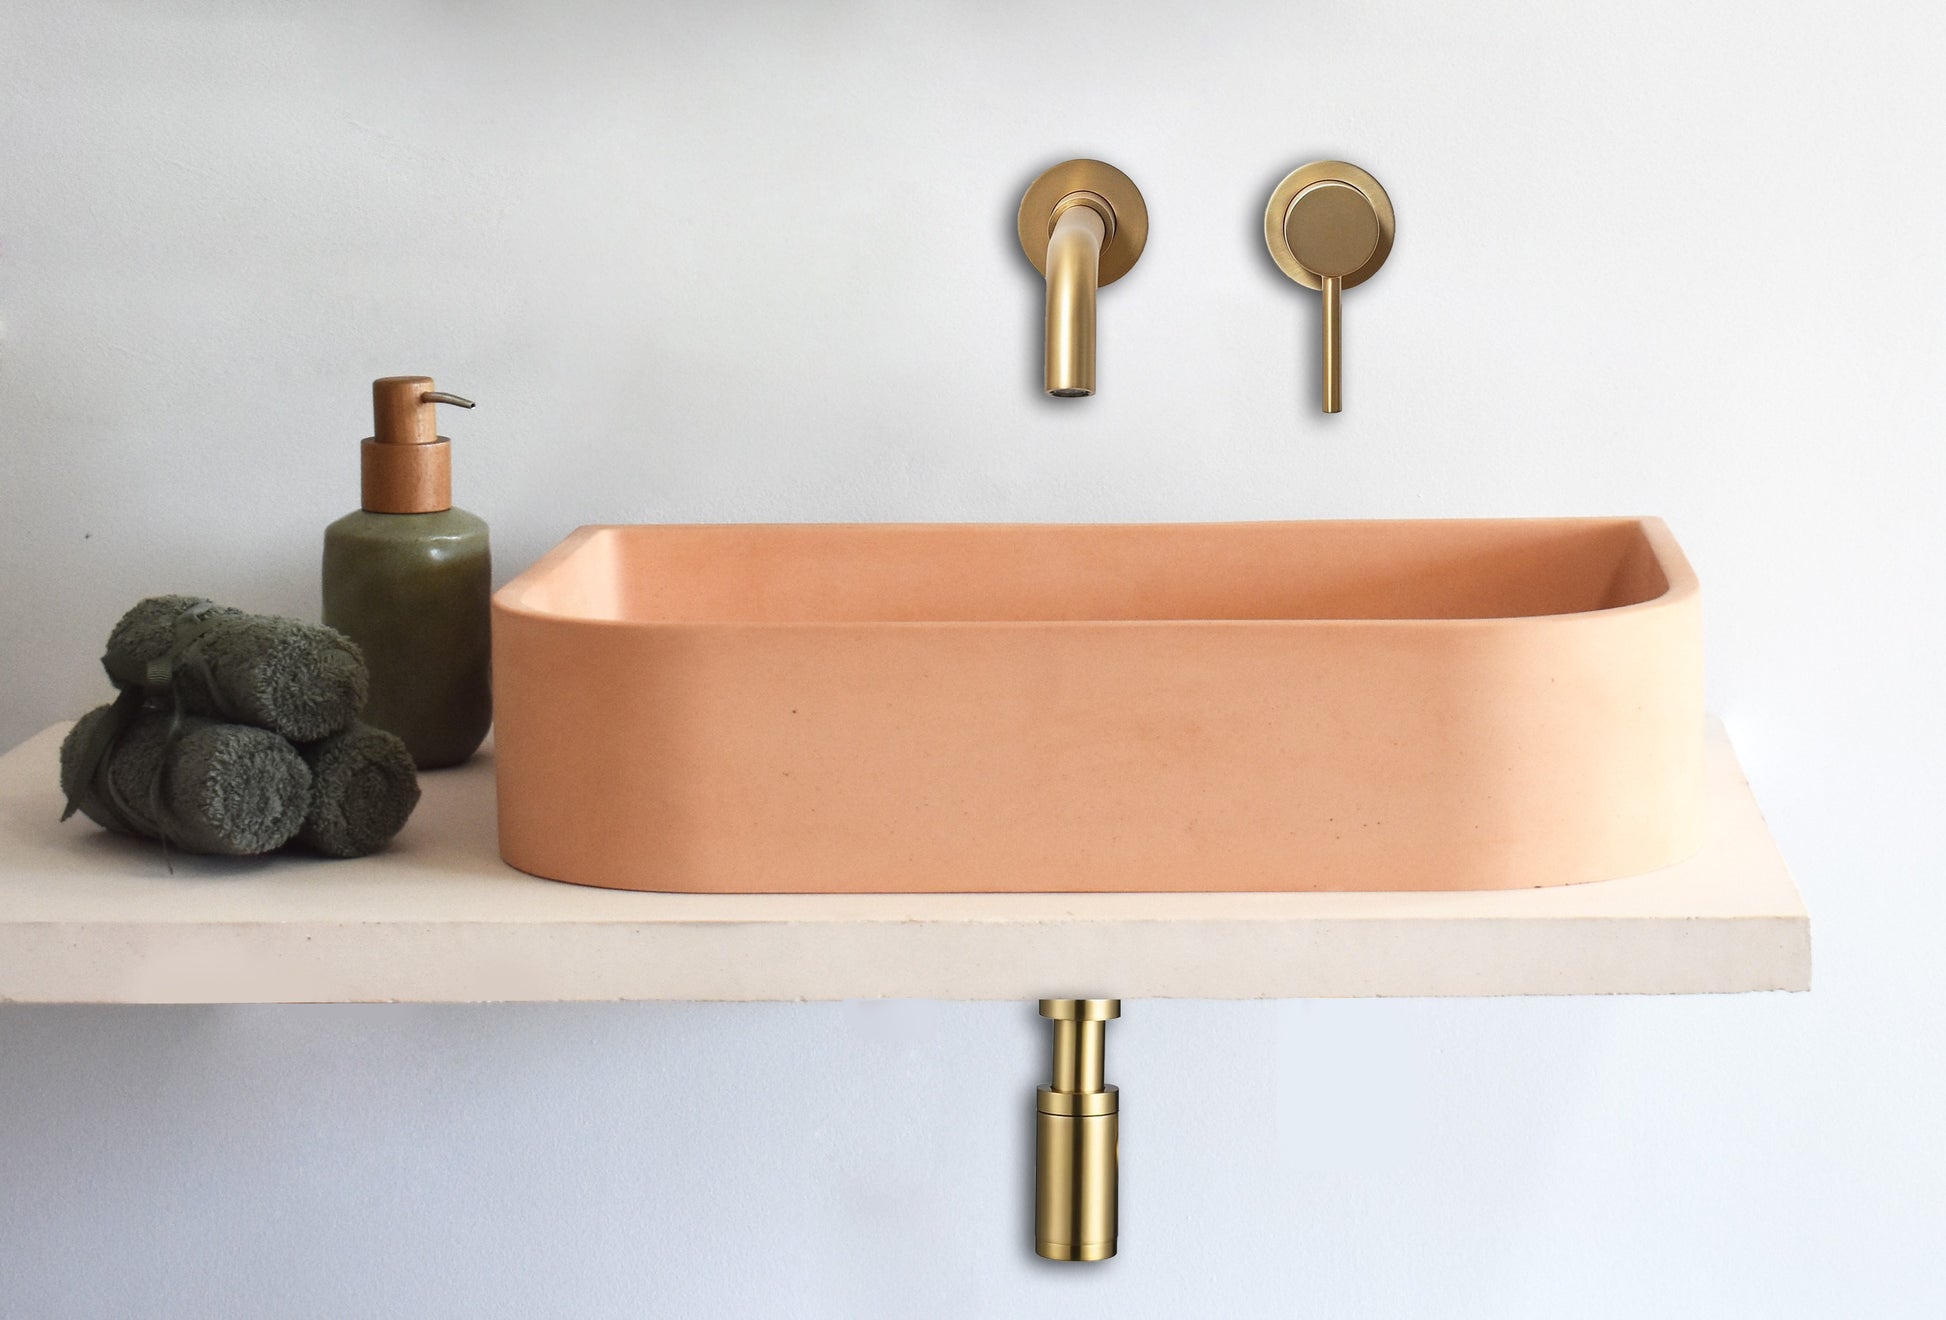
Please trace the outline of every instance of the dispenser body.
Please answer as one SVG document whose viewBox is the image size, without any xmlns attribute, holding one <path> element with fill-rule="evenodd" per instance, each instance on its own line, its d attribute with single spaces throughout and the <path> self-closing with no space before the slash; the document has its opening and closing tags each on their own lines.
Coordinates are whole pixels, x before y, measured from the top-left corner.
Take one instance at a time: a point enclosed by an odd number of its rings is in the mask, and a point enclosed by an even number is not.
<svg viewBox="0 0 1946 1320">
<path fill-rule="evenodd" d="M 420 770 L 461 764 L 477 749 L 491 725 L 490 646 L 491 564 L 487 523 L 462 509 L 446 508 L 428 513 L 352 512 L 326 530 L 323 560 L 323 622 L 349 636 L 362 649 L 370 674 L 370 696 L 363 719 L 402 738 Z"/>
</svg>

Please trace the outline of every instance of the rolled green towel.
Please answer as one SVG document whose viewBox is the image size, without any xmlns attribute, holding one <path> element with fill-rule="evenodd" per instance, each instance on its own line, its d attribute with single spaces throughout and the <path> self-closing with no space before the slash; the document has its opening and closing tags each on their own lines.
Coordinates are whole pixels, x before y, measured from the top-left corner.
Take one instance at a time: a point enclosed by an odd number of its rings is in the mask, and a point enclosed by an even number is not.
<svg viewBox="0 0 1946 1320">
<path fill-rule="evenodd" d="M 238 856 L 264 853 L 280 847 L 296 834 L 309 807 L 312 773 L 302 757 L 284 738 L 263 729 L 184 715 L 173 741 L 169 738 L 171 715 L 163 711 L 139 714 L 88 779 L 90 754 L 102 722 L 112 719 L 112 706 L 101 706 L 82 717 L 63 742 L 60 755 L 62 788 L 72 802 L 93 821 L 115 832 L 162 839 L 187 852 Z"/>
<path fill-rule="evenodd" d="M 382 849 L 407 822 L 420 797 L 414 764 L 401 738 L 365 724 L 355 724 L 349 730 L 299 749 L 312 773 L 311 803 L 297 836 L 299 842 L 332 857 L 360 857 Z"/>
<path fill-rule="evenodd" d="M 254 725 L 299 743 L 322 739 L 350 727 L 365 704 L 368 688 L 367 668 L 356 645 L 336 630 L 287 618 L 255 615 L 222 606 L 209 606 L 193 625 L 201 634 L 175 667 L 175 683 L 185 710 L 229 722 Z M 180 640 L 179 622 L 187 609 L 208 604 L 200 598 L 174 595 L 147 598 L 126 613 L 112 631 L 102 663 L 116 686 L 125 690 L 145 686 L 150 662 L 170 655 Z"/>
</svg>

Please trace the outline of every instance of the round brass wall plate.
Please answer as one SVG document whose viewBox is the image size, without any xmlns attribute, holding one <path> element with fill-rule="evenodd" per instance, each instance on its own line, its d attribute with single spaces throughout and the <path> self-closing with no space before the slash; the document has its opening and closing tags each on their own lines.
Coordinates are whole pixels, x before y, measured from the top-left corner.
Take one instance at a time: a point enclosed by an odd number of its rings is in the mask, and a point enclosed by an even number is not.
<svg viewBox="0 0 1946 1320">
<path fill-rule="evenodd" d="M 1091 192 L 1106 200 L 1114 213 L 1114 230 L 1103 246 L 1099 266 L 1098 286 L 1107 286 L 1128 272 L 1142 253 L 1148 232 L 1148 218 L 1144 199 L 1132 181 L 1121 170 L 1098 160 L 1078 159 L 1064 162 L 1044 172 L 1031 184 L 1022 201 L 1017 222 L 1020 245 L 1035 269 L 1045 276 L 1047 248 L 1056 206 L 1070 193 Z"/>
<path fill-rule="evenodd" d="M 1371 174 L 1342 160 L 1309 163 L 1286 176 L 1275 189 L 1266 208 L 1264 225 L 1267 246 L 1278 267 L 1292 280 L 1315 291 L 1324 287 L 1321 276 L 1305 267 L 1292 251 L 1284 233 L 1286 218 L 1296 197 L 1317 184 L 1334 182 L 1352 185 L 1370 201 L 1378 222 L 1378 241 L 1360 268 L 1343 276 L 1342 287 L 1349 288 L 1365 281 L 1382 266 L 1392 248 L 1396 226 L 1395 214 L 1387 193 Z"/>
</svg>

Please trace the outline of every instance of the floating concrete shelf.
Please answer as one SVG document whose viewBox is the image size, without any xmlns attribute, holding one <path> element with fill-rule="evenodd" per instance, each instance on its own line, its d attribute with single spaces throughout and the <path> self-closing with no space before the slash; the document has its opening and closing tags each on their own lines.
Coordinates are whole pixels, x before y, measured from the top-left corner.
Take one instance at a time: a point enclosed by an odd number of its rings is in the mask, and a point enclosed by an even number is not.
<svg viewBox="0 0 1946 1320">
<path fill-rule="evenodd" d="M 1033 999 L 1053 995 L 1230 998 L 1724 992 L 1810 988 L 1809 918 L 1720 727 L 1712 725 L 1708 744 L 1706 844 L 1696 858 L 1650 874 L 1593 884 L 1502 892 L 721 896 L 602 891 L 530 878 L 496 856 L 491 748 L 465 768 L 428 775 L 420 811 L 390 851 L 368 860 L 332 862 L 297 856 L 238 861 L 177 857 L 171 874 L 159 849 L 110 836 L 79 818 L 58 824 L 57 726 L 0 758 L 0 1001 L 99 1003 L 608 1001 L 629 1000 Z"/>
</svg>

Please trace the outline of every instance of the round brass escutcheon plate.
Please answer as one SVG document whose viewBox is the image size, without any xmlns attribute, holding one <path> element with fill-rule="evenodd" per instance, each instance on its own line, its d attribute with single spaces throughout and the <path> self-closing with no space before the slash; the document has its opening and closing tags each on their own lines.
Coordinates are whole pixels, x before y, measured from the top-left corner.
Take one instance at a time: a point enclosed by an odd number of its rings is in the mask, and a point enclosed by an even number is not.
<svg viewBox="0 0 1946 1320">
<path fill-rule="evenodd" d="M 1030 185 L 1021 203 L 1016 224 L 1022 249 L 1038 273 L 1045 274 L 1048 241 L 1058 204 L 1071 193 L 1090 192 L 1106 201 L 1114 213 L 1113 232 L 1106 238 L 1100 258 L 1098 286 L 1106 286 L 1127 273 L 1142 253 L 1148 232 L 1148 216 L 1143 196 L 1126 174 L 1113 166 L 1097 160 L 1080 159 L 1063 162 L 1044 172 Z"/>
<path fill-rule="evenodd" d="M 1382 266 L 1392 247 L 1396 228 L 1396 216 L 1386 191 L 1370 173 L 1343 161 L 1323 161 L 1306 165 L 1290 173 L 1275 189 L 1265 210 L 1265 240 L 1274 261 L 1289 278 L 1311 289 L 1322 289 L 1325 277 L 1340 274 L 1345 289 L 1363 282 Z"/>
</svg>

